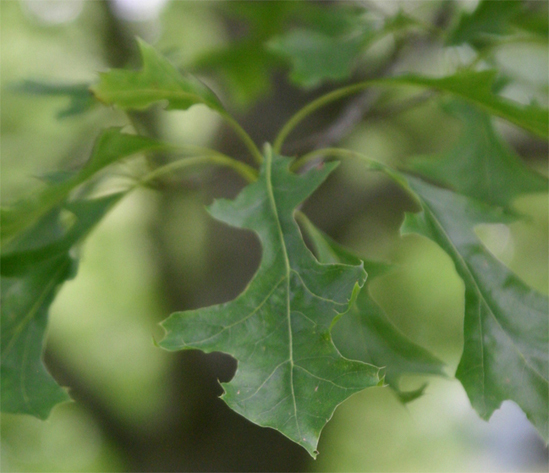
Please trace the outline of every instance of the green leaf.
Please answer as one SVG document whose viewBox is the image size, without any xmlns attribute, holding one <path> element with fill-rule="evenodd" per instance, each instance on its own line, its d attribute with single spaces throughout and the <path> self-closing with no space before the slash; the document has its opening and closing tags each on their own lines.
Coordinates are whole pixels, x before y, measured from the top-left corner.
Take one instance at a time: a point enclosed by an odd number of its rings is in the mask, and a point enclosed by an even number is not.
<svg viewBox="0 0 549 473">
<path fill-rule="evenodd" d="M 41 419 L 47 418 L 52 408 L 57 404 L 70 399 L 65 390 L 58 386 L 41 362 L 43 343 L 46 328 L 48 307 L 53 300 L 57 287 L 70 276 L 72 263 L 67 254 L 35 266 L 33 272 L 22 278 L 2 278 L 2 297 L 1 316 L 2 330 L 1 339 L 2 343 L 0 368 L 1 378 L 1 412 L 30 414 Z"/>
<path fill-rule="evenodd" d="M 292 64 L 291 80 L 304 87 L 314 87 L 327 80 L 341 80 L 350 76 L 356 59 L 364 44 L 364 34 L 352 34 L 339 37 L 334 37 L 313 30 L 297 29 L 269 41 L 267 45 L 270 50 L 289 59 Z"/>
<path fill-rule="evenodd" d="M 326 81 L 338 81 L 348 78 L 352 72 L 359 54 L 364 48 L 368 41 L 374 37 L 374 30 L 372 25 L 368 24 L 364 16 L 365 11 L 362 7 L 354 5 L 317 5 L 302 1 L 297 15 L 301 21 L 299 26 L 291 31 L 283 32 L 269 40 L 266 45 L 269 50 L 286 59 L 291 63 L 291 70 L 290 78 L 298 85 L 304 87 L 315 87 Z"/>
<path fill-rule="evenodd" d="M 92 94 L 89 89 L 89 84 L 64 84 L 50 83 L 32 80 L 27 80 L 15 87 L 15 90 L 29 94 L 51 96 L 57 96 L 68 97 L 70 100 L 68 107 L 59 111 L 56 116 L 59 118 L 63 118 L 84 113 L 91 109 L 96 103 Z"/>
<path fill-rule="evenodd" d="M 168 149 L 168 145 L 145 137 L 121 133 L 120 128 L 112 128 L 104 131 L 97 139 L 89 161 L 79 172 L 62 179 L 57 179 L 53 185 L 49 185 L 41 191 L 1 209 L 1 227 L 0 231 L 3 251 L 22 233 L 56 206 L 60 204 L 74 189 L 94 176 L 107 166 L 119 160 L 137 153 L 157 150 Z"/>
<path fill-rule="evenodd" d="M 370 295 L 368 285 L 376 277 L 384 274 L 392 268 L 385 263 L 371 261 L 363 261 L 368 275 L 367 281 L 357 298 L 356 302 L 345 316 L 338 320 L 332 330 L 333 341 L 344 357 L 384 367 L 385 381 L 395 392 L 402 402 L 409 402 L 422 395 L 426 385 L 412 391 L 401 391 L 399 387 L 399 378 L 406 374 L 427 374 L 444 376 L 444 363 L 429 352 L 413 342 L 407 337 L 392 323 L 383 310 Z M 320 261 L 324 263 L 342 263 L 355 265 L 361 262 L 360 258 L 342 247 L 318 230 L 307 221 L 306 228 Z"/>
<path fill-rule="evenodd" d="M 549 111 L 535 105 L 522 105 L 518 103 L 496 95 L 492 92 L 497 73 L 495 70 L 476 71 L 462 70 L 453 75 L 439 78 L 434 78 L 412 75 L 399 76 L 387 79 L 387 83 L 396 83 L 425 86 L 430 87 L 454 94 L 479 107 L 489 113 L 503 118 L 542 137 L 549 137 Z"/>
<path fill-rule="evenodd" d="M 454 146 L 445 154 L 435 157 L 415 159 L 412 163 L 412 169 L 419 172 L 423 175 L 450 186 L 459 193 L 497 206 L 508 207 L 513 200 L 520 195 L 528 193 L 548 192 L 548 180 L 527 167 L 494 130 L 490 116 L 465 104 L 453 102 L 446 109 L 462 121 L 463 127 L 460 137 Z"/>
<path fill-rule="evenodd" d="M 2 273 L 1 336 L 0 365 L 1 379 L 1 412 L 29 414 L 42 419 L 47 418 L 52 408 L 59 403 L 70 400 L 67 392 L 59 386 L 47 371 L 41 360 L 49 310 L 60 285 L 75 274 L 75 260 L 69 256 L 69 249 L 84 237 L 114 204 L 122 197 L 121 193 L 100 199 L 79 201 L 67 204 L 66 210 L 74 214 L 75 222 L 69 230 L 63 233 L 61 222 L 61 208 L 57 208 L 32 227 L 21 241 L 18 250 L 2 255 L 1 268 Z"/>
<path fill-rule="evenodd" d="M 546 43 L 549 38 L 549 14 L 547 2 L 533 2 L 526 5 L 527 7 L 512 18 L 512 25 L 538 37 Z"/>
<path fill-rule="evenodd" d="M 547 298 L 530 288 L 489 252 L 482 244 L 474 232 L 475 226 L 482 223 L 508 222 L 510 217 L 503 214 L 500 208 L 492 207 L 464 196 L 433 186 L 410 176 L 408 181 L 411 188 L 420 199 L 422 210 L 419 214 L 408 214 L 401 230 L 403 234 L 415 232 L 430 238 L 448 253 L 465 285 L 464 349 L 456 374 L 463 385 L 473 406 L 482 418 L 488 419 L 504 400 L 512 400 L 518 404 L 546 441 L 549 437 L 548 413 L 549 385 L 549 308 Z"/>
<path fill-rule="evenodd" d="M 206 352 L 219 351 L 232 355 L 238 362 L 238 369 L 233 379 L 224 385 L 225 392 L 222 398 L 231 408 L 256 424 L 276 429 L 295 442 L 301 445 L 314 457 L 320 433 L 338 405 L 354 393 L 379 382 L 379 369 L 371 365 L 345 359 L 332 343 L 330 328 L 335 318 L 346 312 L 366 277 L 362 265 L 320 264 L 305 245 L 294 218 L 295 208 L 317 188 L 334 168 L 333 163 L 299 176 L 289 172 L 290 160 L 273 154 L 268 148 L 258 181 L 245 188 L 234 201 L 218 200 L 210 208 L 211 214 L 219 220 L 234 226 L 252 230 L 258 234 L 263 247 L 263 255 L 259 269 L 245 291 L 231 302 L 196 310 L 174 313 L 162 324 L 167 333 L 160 346 L 168 350 L 199 349 Z"/>
<path fill-rule="evenodd" d="M 267 93 L 271 89 L 270 74 L 274 65 L 278 62 L 274 55 L 264 49 L 263 44 L 264 39 L 255 37 L 250 40 L 246 39 L 232 44 L 227 47 L 206 53 L 194 62 L 193 66 L 202 71 L 214 72 L 221 75 L 227 83 L 227 91 L 231 96 L 236 105 L 243 107 L 253 104 L 257 99 Z"/>
<path fill-rule="evenodd" d="M 58 176 L 42 191 L 7 208 L 2 208 L 2 254 L 0 264 L 2 291 L 1 318 L 2 329 L 1 338 L 2 343 L 0 364 L 2 380 L 1 391 L 1 407 L 3 412 L 24 413 L 45 419 L 57 403 L 68 400 L 68 394 L 55 383 L 41 362 L 41 358 L 49 308 L 61 284 L 74 275 L 75 261 L 68 255 L 71 248 L 83 239 L 93 227 L 125 193 L 120 193 L 103 198 L 90 200 L 82 199 L 68 201 L 69 194 L 78 186 L 115 161 L 138 152 L 165 149 L 167 145 L 139 136 L 122 134 L 119 129 L 111 129 L 104 132 L 98 139 L 88 163 L 77 173 Z"/>
<path fill-rule="evenodd" d="M 482 0 L 473 12 L 462 14 L 457 24 L 450 33 L 447 40 L 448 45 L 457 45 L 467 42 L 476 47 L 481 47 L 494 36 L 501 36 L 509 33 L 511 28 L 511 20 L 522 10 L 523 2 L 519 0 L 494 1 L 490 0 Z"/>
<path fill-rule="evenodd" d="M 100 82 L 90 88 L 99 101 L 111 105 L 115 105 L 123 110 L 140 109 L 145 109 L 157 102 L 165 102 L 167 110 L 185 110 L 196 104 L 203 104 L 216 111 L 224 112 L 223 106 L 213 91 L 193 76 L 180 73 L 170 62 L 144 41 L 138 40 L 143 63 L 141 71 L 133 71 L 116 69 L 100 74 Z"/>
</svg>

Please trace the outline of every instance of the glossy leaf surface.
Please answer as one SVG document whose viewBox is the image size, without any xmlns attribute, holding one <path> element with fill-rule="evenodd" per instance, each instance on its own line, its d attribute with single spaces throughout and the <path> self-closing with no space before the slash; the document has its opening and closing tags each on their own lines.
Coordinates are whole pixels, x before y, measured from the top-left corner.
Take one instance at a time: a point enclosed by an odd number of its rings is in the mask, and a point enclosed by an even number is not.
<svg viewBox="0 0 549 473">
<path fill-rule="evenodd" d="M 466 390 L 473 406 L 482 418 L 488 419 L 504 400 L 512 400 L 518 404 L 546 441 L 549 437 L 548 427 L 549 371 L 549 310 L 547 298 L 526 285 L 484 247 L 474 232 L 476 224 L 506 222 L 509 218 L 504 215 L 499 208 L 488 206 L 478 201 L 433 186 L 415 178 L 408 178 L 409 185 L 420 199 L 423 212 L 407 215 L 402 229 L 403 233 L 418 233 L 433 240 L 450 255 L 465 285 L 464 349 L 456 374 Z"/>
<path fill-rule="evenodd" d="M 402 402 L 409 402 L 422 395 L 426 385 L 412 391 L 402 391 L 399 387 L 399 379 L 404 374 L 427 374 L 444 376 L 444 363 L 422 347 L 414 343 L 395 326 L 380 307 L 370 295 L 368 285 L 376 277 L 384 274 L 392 268 L 386 263 L 370 261 L 363 261 L 368 275 L 368 279 L 349 312 L 336 323 L 332 330 L 332 334 L 335 344 L 343 355 L 350 359 L 362 361 L 384 367 L 384 380 L 395 392 Z M 312 241 L 320 261 L 324 263 L 334 263 L 357 264 L 361 261 L 357 256 L 342 247 L 308 223 L 307 232 Z"/>
<path fill-rule="evenodd" d="M 413 163 L 413 169 L 430 178 L 450 186 L 459 193 L 497 206 L 508 207 L 515 198 L 523 194 L 548 191 L 548 179 L 528 168 L 494 130 L 490 117 L 484 113 L 465 104 L 454 102 L 448 107 L 451 114 L 460 119 L 463 124 L 461 135 L 455 145 L 445 154 L 432 158 L 417 160 Z"/>
<path fill-rule="evenodd" d="M 330 328 L 335 318 L 346 312 L 367 277 L 362 265 L 320 264 L 305 245 L 294 218 L 295 208 L 316 189 L 334 168 L 333 163 L 299 176 L 288 171 L 290 160 L 273 154 L 269 149 L 266 154 L 259 180 L 245 188 L 234 201 L 218 200 L 210 208 L 211 214 L 217 219 L 234 226 L 252 230 L 258 234 L 264 250 L 259 270 L 244 292 L 231 302 L 197 310 L 175 313 L 162 324 L 167 333 L 160 345 L 168 350 L 199 349 L 206 352 L 219 351 L 232 355 L 238 362 L 238 369 L 233 379 L 223 385 L 225 392 L 222 398 L 234 410 L 256 424 L 276 429 L 303 447 L 314 457 L 320 433 L 338 405 L 354 393 L 379 382 L 378 368 L 358 361 L 351 361 L 342 356 L 331 341 Z"/>
<path fill-rule="evenodd" d="M 138 71 L 116 69 L 100 74 L 100 82 L 90 88 L 99 101 L 105 104 L 114 105 L 124 110 L 137 109 L 145 109 L 154 103 L 165 102 L 167 110 L 185 110 L 196 104 L 203 104 L 216 111 L 224 111 L 223 107 L 216 95 L 205 85 L 193 76 L 181 73 L 165 58 L 151 46 L 139 39 L 139 46 L 143 63 L 142 69 Z"/>
</svg>

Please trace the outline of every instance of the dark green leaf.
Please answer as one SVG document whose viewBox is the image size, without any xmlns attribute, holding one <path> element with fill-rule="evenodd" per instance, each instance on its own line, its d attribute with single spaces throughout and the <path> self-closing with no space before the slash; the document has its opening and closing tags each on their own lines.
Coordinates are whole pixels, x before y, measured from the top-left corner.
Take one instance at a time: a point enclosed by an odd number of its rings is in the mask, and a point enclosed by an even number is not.
<svg viewBox="0 0 549 473">
<path fill-rule="evenodd" d="M 391 268 L 389 264 L 364 260 L 364 265 L 368 275 L 367 283 L 358 296 L 356 302 L 346 315 L 337 321 L 332 330 L 333 341 L 343 356 L 375 365 L 385 367 L 385 380 L 403 402 L 412 401 L 421 395 L 426 385 L 416 390 L 404 392 L 399 389 L 399 379 L 404 374 L 428 374 L 445 376 L 442 362 L 426 350 L 413 342 L 401 332 L 390 320 L 382 309 L 369 295 L 368 284 L 376 277 L 385 273 Z M 362 260 L 321 233 L 309 223 L 306 227 L 320 261 L 324 263 L 334 263 L 357 264 Z"/>
<path fill-rule="evenodd" d="M 22 92 L 37 95 L 69 97 L 70 101 L 68 107 L 58 112 L 57 117 L 63 118 L 83 113 L 91 109 L 96 103 L 92 94 L 89 89 L 89 84 L 56 84 L 30 80 L 26 80 L 14 89 Z"/>
<path fill-rule="evenodd" d="M 139 46 L 144 67 L 139 71 L 134 71 L 115 69 L 101 74 L 99 83 L 91 87 L 93 94 L 103 103 L 116 106 L 123 110 L 144 109 L 157 102 L 165 102 L 167 110 L 185 110 L 196 104 L 203 104 L 216 111 L 224 111 L 222 104 L 214 93 L 207 86 L 191 75 L 181 73 L 165 58 L 161 55 L 151 46 L 139 39 Z"/>
<path fill-rule="evenodd" d="M 29 414 L 45 420 L 56 404 L 69 400 L 68 394 L 54 380 L 46 370 L 41 360 L 49 308 L 61 284 L 74 275 L 75 262 L 69 255 L 69 249 L 86 235 L 91 229 L 124 194 L 117 194 L 100 199 L 77 201 L 67 205 L 67 210 L 74 214 L 75 222 L 71 228 L 64 233 L 60 224 L 61 208 L 54 210 L 35 225 L 21 241 L 17 251 L 2 255 L 1 349 L 0 367 L 1 375 L 1 410 L 5 412 Z"/>
<path fill-rule="evenodd" d="M 168 333 L 160 345 L 168 350 L 199 349 L 206 352 L 219 351 L 230 354 L 238 360 L 238 369 L 231 382 L 224 384 L 225 392 L 223 399 L 234 410 L 256 424 L 276 429 L 303 447 L 314 457 L 320 433 L 338 405 L 352 394 L 379 382 L 379 369 L 371 365 L 343 358 L 333 344 L 329 330 L 335 318 L 346 312 L 366 276 L 361 265 L 320 264 L 305 246 L 294 218 L 295 208 L 316 189 L 334 168 L 333 163 L 299 176 L 289 172 L 290 159 L 273 155 L 269 149 L 266 154 L 259 180 L 245 188 L 234 201 L 219 200 L 209 209 L 214 217 L 231 225 L 256 231 L 262 243 L 263 255 L 259 269 L 245 291 L 231 302 L 201 309 L 173 314 L 162 324 Z"/>
<path fill-rule="evenodd" d="M 415 160 L 412 165 L 413 169 L 428 177 L 448 185 L 461 194 L 498 206 L 507 207 L 517 196 L 528 193 L 544 192 L 548 190 L 548 179 L 531 170 L 522 163 L 520 159 L 496 133 L 489 116 L 478 110 L 464 104 L 453 102 L 448 108 L 449 112 L 463 121 L 463 127 L 460 138 L 452 149 L 443 155 L 434 158 Z"/>
<path fill-rule="evenodd" d="M 70 192 L 107 166 L 121 159 L 137 153 L 170 148 L 166 144 L 140 136 L 121 133 L 120 129 L 113 128 L 104 131 L 98 138 L 88 163 L 77 173 L 58 180 L 55 184 L 49 185 L 41 191 L 11 205 L 1 209 L 1 234 L 3 250 L 17 237 L 39 219 L 64 200 Z"/>
<path fill-rule="evenodd" d="M 519 0 L 508 0 L 504 1 L 482 0 L 474 11 L 470 13 L 463 13 L 456 27 L 449 34 L 447 41 L 448 45 L 457 45 L 467 42 L 476 47 L 480 47 L 490 40 L 491 36 L 500 36 L 509 33 L 511 26 L 511 20 L 522 10 L 523 2 Z"/>
<path fill-rule="evenodd" d="M 227 91 L 238 106 L 248 106 L 269 91 L 271 86 L 270 77 L 273 67 L 277 63 L 277 59 L 263 47 L 263 39 L 254 37 L 250 40 L 246 40 L 234 43 L 225 48 L 212 51 L 203 55 L 194 62 L 193 66 L 202 71 L 210 71 L 221 75 L 228 85 Z"/>
<path fill-rule="evenodd" d="M 18 238 L 16 242 L 8 252 L 4 250 L 0 259 L 0 271 L 3 276 L 21 276 L 28 272 L 32 272 L 34 266 L 46 260 L 56 258 L 68 252 L 72 246 L 82 239 L 110 208 L 118 202 L 125 193 L 118 193 L 101 199 L 87 200 L 81 200 L 65 203 L 63 208 L 56 208 Z M 68 228 L 63 227 L 62 219 L 67 220 L 67 214 L 71 216 L 73 220 Z"/>
<path fill-rule="evenodd" d="M 67 254 L 35 266 L 32 272 L 25 277 L 9 278 L 2 278 L 2 304 L 1 308 L 2 340 L 0 369 L 1 375 L 1 408 L 3 412 L 29 414 L 42 419 L 47 418 L 51 410 L 56 404 L 69 400 L 68 394 L 54 380 L 46 370 L 41 361 L 43 343 L 47 322 L 47 314 L 49 306 L 53 300 L 57 287 L 70 276 L 72 263 Z"/>
<path fill-rule="evenodd" d="M 387 83 L 396 83 L 425 86 L 430 87 L 454 94 L 480 107 L 489 113 L 503 118 L 542 137 L 549 137 L 549 111 L 535 105 L 523 105 L 493 94 L 493 87 L 497 72 L 493 70 L 478 71 L 462 70 L 453 75 L 439 78 L 434 78 L 412 75 L 405 75 L 387 79 Z"/>
<path fill-rule="evenodd" d="M 412 177 L 407 179 L 411 188 L 420 199 L 422 210 L 419 214 L 407 214 L 401 233 L 418 233 L 433 240 L 450 255 L 465 285 L 464 351 L 455 376 L 462 382 L 474 408 L 482 418 L 488 419 L 504 400 L 512 400 L 518 404 L 546 441 L 549 437 L 548 427 L 549 371 L 549 310 L 547 298 L 530 288 L 490 253 L 482 244 L 474 232 L 475 226 L 482 223 L 494 223 L 510 221 L 499 209 L 431 185 Z"/>
</svg>

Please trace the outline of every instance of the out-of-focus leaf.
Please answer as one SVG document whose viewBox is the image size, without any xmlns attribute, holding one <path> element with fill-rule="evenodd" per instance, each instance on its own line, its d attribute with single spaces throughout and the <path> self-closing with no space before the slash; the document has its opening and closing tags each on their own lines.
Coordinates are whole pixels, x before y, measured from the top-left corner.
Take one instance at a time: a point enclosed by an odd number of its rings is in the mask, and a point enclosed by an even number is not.
<svg viewBox="0 0 549 473">
<path fill-rule="evenodd" d="M 115 69 L 100 74 L 100 81 L 90 88 L 94 95 L 103 103 L 116 106 L 123 110 L 144 109 L 157 102 L 165 102 L 167 110 L 185 110 L 196 104 L 203 104 L 214 110 L 223 112 L 224 108 L 214 92 L 192 75 L 180 73 L 169 61 L 157 52 L 154 48 L 143 41 L 139 39 L 139 46 L 143 63 L 142 69 L 138 71 Z"/>
<path fill-rule="evenodd" d="M 334 37 L 313 30 L 297 29 L 268 41 L 268 48 L 272 51 L 289 59 L 292 64 L 291 80 L 304 87 L 314 87 L 327 80 L 341 80 L 350 76 L 356 59 L 364 44 L 366 35 L 354 33 L 339 37 Z"/>
<path fill-rule="evenodd" d="M 118 193 L 101 199 L 87 200 L 78 200 L 65 203 L 62 208 L 57 208 L 45 216 L 34 226 L 21 235 L 9 251 L 3 251 L 0 260 L 0 273 L 4 276 L 18 276 L 32 271 L 33 266 L 43 261 L 56 258 L 68 252 L 72 246 L 82 239 L 113 205 L 117 203 L 124 194 Z M 62 220 L 67 220 L 67 213 L 73 219 L 68 225 L 64 225 Z"/>
<path fill-rule="evenodd" d="M 227 83 L 228 87 L 228 92 L 237 106 L 245 107 L 253 103 L 259 98 L 269 92 L 271 86 L 270 75 L 274 66 L 278 62 L 272 53 L 266 51 L 263 45 L 263 38 L 239 41 L 224 48 L 205 53 L 191 65 L 201 71 L 207 71 L 220 74 Z"/>
<path fill-rule="evenodd" d="M 436 89 L 454 94 L 471 103 L 480 107 L 489 113 L 503 118 L 542 137 L 549 137 L 549 111 L 536 105 L 522 105 L 518 103 L 496 95 L 493 92 L 494 81 L 498 72 L 494 70 L 477 71 L 463 70 L 453 75 L 439 78 L 433 78 L 414 75 L 404 75 L 390 78 L 384 81 L 388 83 L 396 83 L 432 87 Z"/>
<path fill-rule="evenodd" d="M 269 40 L 266 44 L 269 50 L 286 59 L 291 63 L 292 70 L 290 76 L 295 83 L 303 87 L 315 87 L 325 81 L 331 80 L 336 81 L 348 78 L 351 74 L 359 54 L 364 48 L 369 39 L 374 38 L 374 28 L 364 19 L 364 9 L 354 5 L 337 5 L 336 7 L 328 5 L 309 5 L 305 3 L 300 11 L 304 25 L 276 36 Z"/>
<path fill-rule="evenodd" d="M 355 303 L 344 317 L 340 318 L 333 328 L 332 333 L 335 345 L 344 357 L 384 367 L 385 380 L 402 402 L 409 402 L 422 395 L 426 385 L 412 391 L 400 391 L 399 380 L 403 374 L 427 374 L 444 376 L 444 363 L 429 352 L 413 342 L 407 337 L 392 323 L 383 310 L 369 295 L 368 284 L 376 277 L 386 273 L 392 267 L 385 263 L 364 260 L 364 266 L 367 272 L 368 278 Z M 341 263 L 355 265 L 361 261 L 358 257 L 342 247 L 307 222 L 307 233 L 311 238 L 316 253 L 321 263 Z"/>
<path fill-rule="evenodd" d="M 229 4 L 222 2 L 216 6 L 225 14 L 239 20 L 245 20 L 248 34 L 243 38 L 228 42 L 225 46 L 205 53 L 196 59 L 189 67 L 220 76 L 222 82 L 227 84 L 226 92 L 236 106 L 244 108 L 253 104 L 256 100 L 270 92 L 271 86 L 271 75 L 279 60 L 274 54 L 266 50 L 264 44 L 271 36 L 281 32 L 287 19 L 295 13 L 299 6 L 299 2 L 234 2 Z"/>
<path fill-rule="evenodd" d="M 300 14 L 302 9 L 310 10 L 309 6 L 302 2 L 273 1 L 259 3 L 259 2 L 240 1 L 238 2 L 219 2 L 216 6 L 226 15 L 241 20 L 245 20 L 247 28 L 250 32 L 248 39 L 261 36 L 267 38 L 280 31 L 288 19 L 293 19 Z"/>
<path fill-rule="evenodd" d="M 124 194 L 118 194 L 99 199 L 73 202 L 66 207 L 75 217 L 75 224 L 63 234 L 61 222 L 61 207 L 54 210 L 30 229 L 19 250 L 2 255 L 1 268 L 2 273 L 1 336 L 0 364 L 1 380 L 1 412 L 29 414 L 42 419 L 47 418 L 52 408 L 59 403 L 70 400 L 67 392 L 59 386 L 47 371 L 41 360 L 49 308 L 60 285 L 75 274 L 75 261 L 69 255 L 69 249 L 86 235 L 91 229 L 120 198 Z"/>
<path fill-rule="evenodd" d="M 337 38 L 349 33 L 363 31 L 371 28 L 365 17 L 367 10 L 359 4 L 337 4 L 305 2 L 300 2 L 298 10 L 296 14 L 306 28 L 334 38 Z"/>
<path fill-rule="evenodd" d="M 516 27 L 540 38 L 546 41 L 549 39 L 549 14 L 547 2 L 530 2 L 528 5 L 529 8 L 525 8 L 515 16 L 512 19 L 512 24 Z"/>
<path fill-rule="evenodd" d="M 441 156 L 417 159 L 411 163 L 413 169 L 430 178 L 448 185 L 461 194 L 498 206 L 507 207 L 518 196 L 523 194 L 548 191 L 548 179 L 531 170 L 522 163 L 520 159 L 495 132 L 490 117 L 486 114 L 465 104 L 453 102 L 447 108 L 451 114 L 462 120 L 463 124 L 461 135 L 454 147 Z"/>
<path fill-rule="evenodd" d="M 522 9 L 524 1 L 516 0 L 497 1 L 487 0 L 481 0 L 474 11 L 469 13 L 463 13 L 455 27 L 450 33 L 447 40 L 448 45 L 458 45 L 466 42 L 476 47 L 481 47 L 494 36 L 501 36 L 510 32 L 512 19 L 517 16 Z"/>
<path fill-rule="evenodd" d="M 467 197 L 430 185 L 416 178 L 408 177 L 409 186 L 420 200 L 422 211 L 416 214 L 408 214 L 401 230 L 403 234 L 418 233 L 431 239 L 449 254 L 465 285 L 464 349 L 456 374 L 463 385 L 474 408 L 482 418 L 488 419 L 504 400 L 512 400 L 518 404 L 546 441 L 549 437 L 548 419 L 549 379 L 549 308 L 547 298 L 530 288 L 489 252 L 482 244 L 473 230 L 477 224 L 507 222 L 510 217 L 504 215 L 499 207 L 492 207 Z"/>
<path fill-rule="evenodd" d="M 348 310 L 366 276 L 362 265 L 320 264 L 306 247 L 294 218 L 295 208 L 316 189 L 334 168 L 333 163 L 299 176 L 289 172 L 290 160 L 273 154 L 267 149 L 259 180 L 244 189 L 234 201 L 217 200 L 209 210 L 215 218 L 231 225 L 256 231 L 262 243 L 263 255 L 259 269 L 245 291 L 232 302 L 191 311 L 174 313 L 162 324 L 168 333 L 159 346 L 170 350 L 199 349 L 206 352 L 219 351 L 230 354 L 238 360 L 238 369 L 233 379 L 224 385 L 225 392 L 222 398 L 231 408 L 256 424 L 276 429 L 303 447 L 314 457 L 320 433 L 338 405 L 352 394 L 379 383 L 379 369 L 366 363 L 348 360 L 341 355 L 332 342 L 330 328 L 335 319 Z"/>
<path fill-rule="evenodd" d="M 57 115 L 58 118 L 63 118 L 84 113 L 91 109 L 97 103 L 89 89 L 90 84 L 60 84 L 50 83 L 32 80 L 26 80 L 14 88 L 15 90 L 29 94 L 51 96 L 60 96 L 70 98 L 69 106 L 59 111 Z"/>
<path fill-rule="evenodd" d="M 48 186 L 41 191 L 11 205 L 1 209 L 1 230 L 2 246 L 4 251 L 8 244 L 31 225 L 66 198 L 72 190 L 86 181 L 107 166 L 123 158 L 142 152 L 166 149 L 170 146 L 155 140 L 140 136 L 121 133 L 120 128 L 113 128 L 104 131 L 98 138 L 88 162 L 78 173 L 63 179 L 59 179 L 57 183 Z"/>
</svg>

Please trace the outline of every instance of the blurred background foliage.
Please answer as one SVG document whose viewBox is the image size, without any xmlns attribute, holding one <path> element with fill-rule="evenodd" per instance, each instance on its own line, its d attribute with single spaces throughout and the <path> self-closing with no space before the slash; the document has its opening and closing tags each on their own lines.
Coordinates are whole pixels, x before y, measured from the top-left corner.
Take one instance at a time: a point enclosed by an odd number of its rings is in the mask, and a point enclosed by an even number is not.
<svg viewBox="0 0 549 473">
<path fill-rule="evenodd" d="M 82 248 L 78 277 L 64 286 L 51 309 L 46 361 L 53 376 L 70 389 L 77 402 L 58 406 L 46 422 L 25 416 L 1 415 L 1 471 L 33 471 L 547 471 L 547 450 L 518 407 L 506 402 L 487 424 L 477 417 L 457 380 L 431 378 L 425 396 L 404 407 L 388 389 L 371 388 L 344 402 L 324 431 L 317 462 L 273 431 L 256 427 L 230 411 L 219 399 L 217 380 L 227 381 L 236 367 L 228 356 L 195 352 L 168 354 L 153 346 L 162 336 L 158 323 L 174 310 L 190 309 L 231 299 L 243 289 L 256 267 L 261 250 L 253 235 L 225 227 L 209 218 L 203 207 L 218 196 L 233 197 L 244 183 L 227 172 L 199 171 L 181 181 L 176 179 L 162 192 L 136 191 L 107 216 Z M 286 61 L 262 44 L 284 31 L 288 10 L 297 11 L 309 2 L 237 2 L 144 0 L 80 1 L 2 1 L 1 7 L 1 112 L 2 202 L 8 202 L 40 186 L 40 177 L 57 168 L 76 168 L 88 157 L 95 136 L 106 126 L 127 125 L 123 114 L 99 106 L 84 114 L 55 119 L 67 105 L 67 98 L 24 94 L 17 87 L 26 80 L 68 84 L 94 82 L 98 71 L 135 63 L 135 34 L 154 44 L 178 65 L 199 74 L 220 96 L 258 143 L 268 141 L 299 106 L 334 84 L 298 89 L 288 78 Z M 431 242 L 416 236 L 398 237 L 403 212 L 415 210 L 414 204 L 382 176 L 368 174 L 360 163 L 345 162 L 304 208 L 312 220 L 336 239 L 368 258 L 398 263 L 395 270 L 373 282 L 373 295 L 403 332 L 446 362 L 450 376 L 455 371 L 462 349 L 463 286 L 447 256 Z M 426 100 L 392 115 L 390 108 L 410 97 L 409 90 L 375 97 L 383 106 L 374 108 L 342 138 L 341 145 L 397 166 L 413 156 L 442 152 L 454 144 L 462 126 L 436 102 Z M 548 283 L 548 196 L 535 194 L 515 201 L 515 208 L 530 218 L 508 226 L 492 225 L 477 229 L 485 244 L 529 284 L 546 294 Z M 436 75 L 449 73 L 474 54 L 471 46 L 442 45 L 413 32 L 409 37 L 398 31 L 379 40 L 365 53 L 353 77 L 412 71 Z M 240 158 L 244 153 L 213 113 L 198 105 L 187 112 L 152 112 L 143 119 L 150 132 L 170 141 L 213 145 Z M 515 82 L 505 92 L 519 102 L 533 98 L 547 106 L 547 44 L 512 43 L 497 50 L 497 63 Z M 478 6 L 476 1 L 380 1 L 366 1 L 372 24 L 401 11 L 418 22 L 449 29 Z M 546 174 L 547 144 L 498 120 L 497 125 L 509 143 L 534 169 Z M 308 122 L 293 143 L 298 151 L 342 110 L 343 104 Z M 329 31 L 314 10 L 306 10 L 299 21 Z M 547 2 L 531 2 L 537 14 L 547 16 Z M 406 377 L 404 387 L 418 387 L 426 378 Z M 132 165 L 120 165 L 119 178 L 133 174 Z"/>
</svg>

